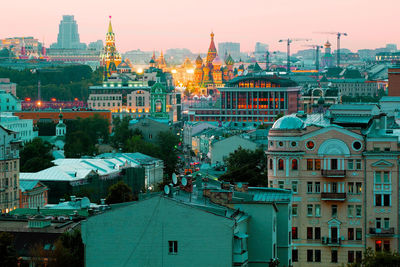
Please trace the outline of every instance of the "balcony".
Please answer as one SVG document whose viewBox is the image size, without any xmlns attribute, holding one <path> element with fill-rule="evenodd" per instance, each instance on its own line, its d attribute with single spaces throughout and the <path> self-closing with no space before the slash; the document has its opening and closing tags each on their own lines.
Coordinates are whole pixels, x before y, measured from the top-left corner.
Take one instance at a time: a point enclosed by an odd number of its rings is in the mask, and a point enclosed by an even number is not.
<svg viewBox="0 0 400 267">
<path fill-rule="evenodd" d="M 342 240 L 341 238 L 337 238 L 333 239 L 328 237 L 322 237 L 322 244 L 328 245 L 331 246 L 340 246 L 342 244 Z"/>
<path fill-rule="evenodd" d="M 374 236 L 381 237 L 386 237 L 393 236 L 394 234 L 394 227 L 390 227 L 392 228 L 369 228 L 369 234 Z"/>
<path fill-rule="evenodd" d="M 248 252 L 246 251 L 242 251 L 242 253 L 234 253 L 234 259 L 233 257 L 234 264 L 235 266 L 239 265 L 240 266 L 244 263 L 248 261 Z"/>
<path fill-rule="evenodd" d="M 341 193 L 325 192 L 321 192 L 321 200 L 330 201 L 344 201 L 346 198 L 346 193 Z"/>
<path fill-rule="evenodd" d="M 346 170 L 321 170 L 321 174 L 323 177 L 332 178 L 342 178 L 346 176 Z"/>
</svg>

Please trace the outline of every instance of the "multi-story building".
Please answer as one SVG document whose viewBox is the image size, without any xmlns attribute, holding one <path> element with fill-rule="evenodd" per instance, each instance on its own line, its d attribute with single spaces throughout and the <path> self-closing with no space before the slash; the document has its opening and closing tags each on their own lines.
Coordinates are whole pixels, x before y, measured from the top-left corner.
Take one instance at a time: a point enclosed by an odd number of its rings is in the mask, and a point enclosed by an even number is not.
<svg viewBox="0 0 400 267">
<path fill-rule="evenodd" d="M 355 78 L 333 79 L 329 79 L 323 78 L 323 81 L 321 78 L 321 85 L 325 87 L 329 85 L 334 88 L 338 88 L 338 93 L 342 96 L 349 96 L 353 97 L 362 96 L 376 96 L 378 93 L 378 83 L 374 81 L 370 81 L 364 78 Z"/>
<path fill-rule="evenodd" d="M 292 80 L 275 76 L 271 76 L 254 73 L 244 76 L 239 76 L 230 81 L 225 87 L 219 87 L 220 95 L 216 102 L 206 101 L 201 101 L 198 103 L 193 103 L 189 108 L 188 116 L 190 121 L 220 121 L 249 122 L 259 122 L 272 124 L 278 114 L 290 114 L 298 110 L 300 87 Z"/>
<path fill-rule="evenodd" d="M 150 116 L 157 118 L 161 118 L 170 120 L 174 122 L 180 120 L 181 108 L 181 94 L 176 92 L 173 89 L 169 80 L 165 80 L 162 83 L 150 81 L 129 81 L 125 82 L 121 81 L 115 82 L 110 80 L 98 86 L 91 86 L 89 90 L 88 107 L 95 110 L 102 109 L 110 110 L 114 116 L 128 116 L 134 118 L 140 118 Z"/>
<path fill-rule="evenodd" d="M 7 213 L 19 207 L 19 147 L 21 142 L 18 138 L 17 133 L 7 129 L 0 125 L 0 209 L 2 213 Z"/>
<path fill-rule="evenodd" d="M 5 91 L 6 93 L 10 93 L 15 96 L 16 96 L 16 90 L 17 84 L 12 82 L 11 83 L 9 78 L 0 78 L 0 89 L 1 91 Z"/>
<path fill-rule="evenodd" d="M 7 91 L 0 90 L 0 112 L 8 112 L 21 111 L 21 100 L 17 98 L 14 94 L 6 92 Z"/>
<path fill-rule="evenodd" d="M 268 158 L 268 173 L 270 186 L 291 189 L 294 197 L 292 206 L 293 222 L 292 228 L 293 248 L 292 255 L 294 266 L 309 266 L 317 263 L 326 266 L 334 266 L 360 261 L 363 253 L 368 246 L 377 251 L 388 250 L 399 251 L 398 239 L 399 227 L 398 209 L 399 205 L 398 189 L 399 165 L 399 144 L 400 132 L 393 118 L 389 118 L 375 105 L 354 105 L 333 105 L 326 114 L 294 114 L 282 117 L 275 122 L 269 133 Z"/>
<path fill-rule="evenodd" d="M 18 133 L 18 137 L 23 141 L 21 142 L 26 142 L 30 141 L 36 137 L 38 136 L 38 132 L 34 130 L 33 120 L 29 119 L 21 119 L 17 116 L 13 115 L 10 113 L 4 113 L 0 114 L 0 125 L 8 129 Z"/>
<path fill-rule="evenodd" d="M 244 183 L 238 183 L 234 186 L 198 176 L 194 182 L 189 177 L 187 186 L 183 184 L 167 187 L 166 195 L 142 195 L 142 199 L 111 210 L 90 218 L 82 223 L 82 236 L 85 247 L 85 266 L 94 266 L 118 265 L 122 262 L 126 266 L 160 265 L 171 266 L 277 266 L 278 261 L 283 266 L 291 266 L 291 201 L 291 192 L 287 190 L 264 188 L 253 188 Z M 113 250 L 117 244 L 123 249 Z"/>
<path fill-rule="evenodd" d="M 47 205 L 48 201 L 48 189 L 45 185 L 40 182 L 36 180 L 37 181 L 26 180 L 20 179 L 19 184 L 20 189 L 19 196 L 19 208 L 30 208 L 32 209 L 43 208 Z"/>
<path fill-rule="evenodd" d="M 268 52 L 269 46 L 268 44 L 260 43 L 262 42 L 257 42 L 255 46 L 254 57 L 255 55 L 256 60 L 261 61 L 267 60 L 266 59 L 266 53 Z"/>
<path fill-rule="evenodd" d="M 41 53 L 40 49 L 42 45 L 36 38 L 32 37 L 12 37 L 14 38 L 10 38 L 0 39 L 0 49 L 6 48 L 12 51 L 14 55 L 18 57 L 22 56 L 29 57 L 33 57 L 37 58 L 40 54 Z"/>
<path fill-rule="evenodd" d="M 57 43 L 52 44 L 50 48 L 61 49 L 85 49 L 87 44 L 81 43 L 80 44 L 80 40 L 78 30 L 78 26 L 75 20 L 73 15 L 63 15 L 63 17 L 59 25 L 59 32 L 57 38 Z"/>
<path fill-rule="evenodd" d="M 230 56 L 234 59 L 232 60 L 239 61 L 240 59 L 240 43 L 228 42 L 221 42 L 223 43 L 218 43 L 218 47 L 219 53 L 223 59 L 226 59 L 228 55 L 232 55 Z"/>
</svg>

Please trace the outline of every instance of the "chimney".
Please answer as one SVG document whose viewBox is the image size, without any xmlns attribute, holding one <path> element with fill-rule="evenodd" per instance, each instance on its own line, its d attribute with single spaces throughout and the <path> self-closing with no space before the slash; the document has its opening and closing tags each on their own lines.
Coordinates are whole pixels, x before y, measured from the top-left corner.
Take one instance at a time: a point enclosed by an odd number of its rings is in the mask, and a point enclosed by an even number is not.
<svg viewBox="0 0 400 267">
<path fill-rule="evenodd" d="M 220 190 L 211 190 L 210 193 L 210 201 L 216 204 L 224 205 L 225 206 L 231 202 L 233 193 L 232 191 Z"/>
</svg>

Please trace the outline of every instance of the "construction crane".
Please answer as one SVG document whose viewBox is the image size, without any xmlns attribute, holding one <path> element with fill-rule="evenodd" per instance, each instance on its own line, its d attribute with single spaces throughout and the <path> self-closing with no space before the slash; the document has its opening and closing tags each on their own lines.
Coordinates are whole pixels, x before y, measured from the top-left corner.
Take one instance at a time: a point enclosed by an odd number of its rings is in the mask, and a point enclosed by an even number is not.
<svg viewBox="0 0 400 267">
<path fill-rule="evenodd" d="M 349 35 L 348 34 L 343 32 L 316 32 L 314 33 L 323 34 L 332 34 L 337 36 L 337 65 L 339 68 L 340 64 L 340 40 L 342 35 L 345 36 Z"/>
<path fill-rule="evenodd" d="M 314 44 L 310 45 L 305 45 L 303 46 L 314 48 L 315 50 L 316 55 L 314 56 L 316 56 L 315 61 L 315 65 L 316 69 L 318 72 L 319 74 L 319 56 L 320 48 L 323 48 L 323 46 Z"/>
<path fill-rule="evenodd" d="M 286 39 L 282 39 L 278 41 L 281 42 L 286 42 L 287 44 L 287 73 L 290 73 L 290 45 L 292 42 L 301 41 L 309 41 L 312 39 L 298 38 L 290 38 Z"/>
</svg>

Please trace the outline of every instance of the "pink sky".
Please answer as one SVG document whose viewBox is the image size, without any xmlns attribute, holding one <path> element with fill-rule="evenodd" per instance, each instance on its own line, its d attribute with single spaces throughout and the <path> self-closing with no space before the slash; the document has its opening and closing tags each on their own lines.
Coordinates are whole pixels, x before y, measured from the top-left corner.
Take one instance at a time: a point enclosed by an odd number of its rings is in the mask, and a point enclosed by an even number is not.
<svg viewBox="0 0 400 267">
<path fill-rule="evenodd" d="M 304 0 L 206 0 L 199 1 L 189 0 L 155 0 L 151 1 L 113 0 L 40 0 L 36 2 L 25 0 L 18 1 L 5 1 L 2 5 L 2 14 L 0 18 L 0 38 L 16 36 L 33 36 L 45 41 L 47 47 L 56 40 L 59 22 L 64 14 L 74 15 L 78 24 L 81 41 L 86 43 L 104 38 L 108 23 L 108 16 L 112 15 L 113 27 L 116 34 L 117 48 L 122 52 L 135 49 L 148 50 L 165 50 L 169 48 L 188 48 L 194 52 L 205 52 L 208 48 L 210 31 L 214 30 L 216 43 L 225 41 L 240 42 L 242 51 L 252 51 L 257 41 L 269 44 L 272 50 L 286 51 L 285 45 L 277 40 L 289 37 L 296 38 L 309 38 L 314 39 L 308 43 L 322 44 L 328 38 L 336 46 L 335 36 L 312 33 L 320 31 L 344 31 L 350 35 L 342 39 L 342 47 L 352 49 L 383 47 L 387 43 L 400 43 L 400 32 L 398 11 L 400 10 L 400 0 L 334 0 L 330 1 Z M 306 49 L 301 43 L 294 43 L 293 50 Z"/>
</svg>

